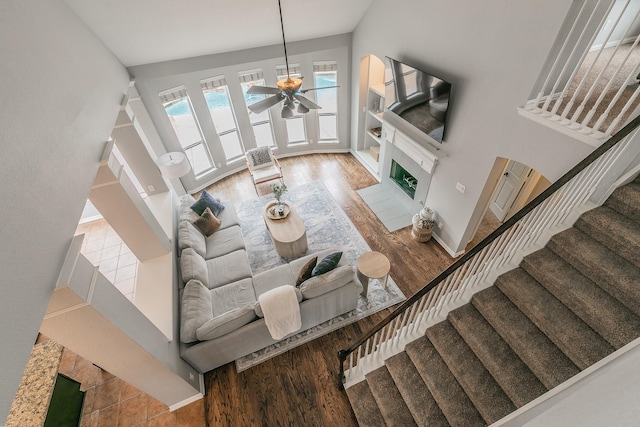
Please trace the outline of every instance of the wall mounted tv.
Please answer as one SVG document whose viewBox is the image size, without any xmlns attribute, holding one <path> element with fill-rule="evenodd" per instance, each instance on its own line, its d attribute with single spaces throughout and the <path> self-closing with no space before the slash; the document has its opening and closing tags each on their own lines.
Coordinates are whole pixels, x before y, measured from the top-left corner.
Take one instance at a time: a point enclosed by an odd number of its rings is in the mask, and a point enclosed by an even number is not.
<svg viewBox="0 0 640 427">
<path fill-rule="evenodd" d="M 444 136 L 451 89 L 451 84 L 441 79 L 399 61 L 386 57 L 385 76 L 385 109 L 393 113 L 440 144 Z"/>
</svg>

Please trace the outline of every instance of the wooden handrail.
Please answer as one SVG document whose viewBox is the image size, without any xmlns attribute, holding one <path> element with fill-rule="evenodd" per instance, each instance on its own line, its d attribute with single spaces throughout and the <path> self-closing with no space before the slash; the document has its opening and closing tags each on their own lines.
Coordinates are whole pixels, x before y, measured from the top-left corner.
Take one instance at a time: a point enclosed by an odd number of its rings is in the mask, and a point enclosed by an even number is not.
<svg viewBox="0 0 640 427">
<path fill-rule="evenodd" d="M 521 209 L 485 238 L 463 255 L 451 265 L 391 312 L 388 316 L 381 320 L 346 349 L 338 350 L 338 357 L 340 364 L 339 382 L 343 385 L 344 377 L 344 363 L 349 355 L 384 327 L 418 301 L 426 294 L 447 278 L 519 221 L 591 164 L 633 131 L 640 125 L 640 114 L 631 121 L 605 142 Z"/>
</svg>

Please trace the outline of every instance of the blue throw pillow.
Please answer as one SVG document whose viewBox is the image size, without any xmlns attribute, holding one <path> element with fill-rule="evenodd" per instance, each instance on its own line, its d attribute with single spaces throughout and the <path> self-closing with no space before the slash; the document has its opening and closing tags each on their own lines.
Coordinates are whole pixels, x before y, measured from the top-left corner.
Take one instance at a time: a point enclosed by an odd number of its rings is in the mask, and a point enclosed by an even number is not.
<svg viewBox="0 0 640 427">
<path fill-rule="evenodd" d="M 341 252 L 335 252 L 328 255 L 320 261 L 317 264 L 313 269 L 311 277 L 318 276 L 334 269 L 338 264 L 340 260 L 343 253 Z"/>
<path fill-rule="evenodd" d="M 199 198 L 191 207 L 192 210 L 201 216 L 208 206 L 212 213 L 217 217 L 224 208 L 224 206 L 219 200 L 214 198 L 205 190 L 203 190 Z"/>
</svg>

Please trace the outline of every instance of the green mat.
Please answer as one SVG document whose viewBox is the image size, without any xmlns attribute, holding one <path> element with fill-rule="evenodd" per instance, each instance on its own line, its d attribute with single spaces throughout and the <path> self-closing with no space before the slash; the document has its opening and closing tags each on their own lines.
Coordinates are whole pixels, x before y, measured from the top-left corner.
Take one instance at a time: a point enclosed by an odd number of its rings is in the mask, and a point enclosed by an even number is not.
<svg viewBox="0 0 640 427">
<path fill-rule="evenodd" d="M 82 412 L 83 403 L 85 392 L 80 391 L 80 383 L 60 374 L 58 374 L 44 425 L 46 427 L 76 427 L 79 425 Z"/>
</svg>

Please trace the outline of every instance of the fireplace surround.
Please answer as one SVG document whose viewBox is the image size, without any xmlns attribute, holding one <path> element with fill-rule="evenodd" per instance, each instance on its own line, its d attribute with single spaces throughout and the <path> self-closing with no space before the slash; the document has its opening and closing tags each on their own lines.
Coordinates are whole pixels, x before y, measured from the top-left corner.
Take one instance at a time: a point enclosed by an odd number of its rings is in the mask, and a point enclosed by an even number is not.
<svg viewBox="0 0 640 427">
<path fill-rule="evenodd" d="M 379 175 L 381 179 L 380 184 L 357 191 L 363 199 L 390 232 L 412 225 L 412 217 L 423 208 L 426 203 L 432 175 L 439 157 L 443 156 L 442 152 L 434 148 L 433 152 L 407 136 L 385 121 L 383 122 L 382 137 L 380 141 L 380 162 Z"/>
</svg>

